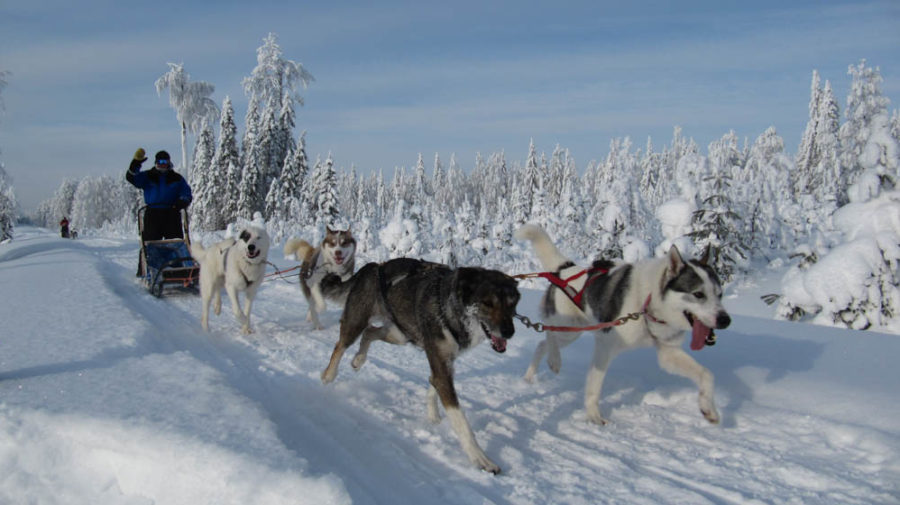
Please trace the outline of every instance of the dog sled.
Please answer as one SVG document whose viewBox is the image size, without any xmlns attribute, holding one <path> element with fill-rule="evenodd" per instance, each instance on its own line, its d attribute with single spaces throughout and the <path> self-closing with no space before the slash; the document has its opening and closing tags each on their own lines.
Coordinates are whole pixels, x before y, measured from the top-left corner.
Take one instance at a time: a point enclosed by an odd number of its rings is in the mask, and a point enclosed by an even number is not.
<svg viewBox="0 0 900 505">
<path fill-rule="evenodd" d="M 141 240 L 140 261 L 139 268 L 143 283 L 150 293 L 157 297 L 162 297 L 167 287 L 177 290 L 198 293 L 199 272 L 200 266 L 190 255 L 189 221 L 186 209 L 181 211 L 183 239 Z M 143 237 L 144 216 L 147 206 L 139 208 L 137 216 L 140 236 Z"/>
</svg>

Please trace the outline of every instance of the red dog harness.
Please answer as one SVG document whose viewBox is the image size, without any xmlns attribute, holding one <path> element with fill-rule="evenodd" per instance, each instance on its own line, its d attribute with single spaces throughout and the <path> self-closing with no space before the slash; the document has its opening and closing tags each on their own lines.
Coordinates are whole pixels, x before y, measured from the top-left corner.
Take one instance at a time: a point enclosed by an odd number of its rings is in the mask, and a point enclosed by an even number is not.
<svg viewBox="0 0 900 505">
<path fill-rule="evenodd" d="M 556 273 L 550 272 L 541 272 L 533 274 L 526 274 L 522 277 L 540 277 L 545 279 L 558 288 L 581 310 L 583 310 L 583 293 L 593 280 L 601 275 L 605 275 L 609 270 L 605 268 L 590 268 L 581 271 L 571 276 L 564 279 L 559 277 Z M 589 275 L 583 287 L 579 290 L 571 286 L 569 283 L 585 275 Z"/>
</svg>

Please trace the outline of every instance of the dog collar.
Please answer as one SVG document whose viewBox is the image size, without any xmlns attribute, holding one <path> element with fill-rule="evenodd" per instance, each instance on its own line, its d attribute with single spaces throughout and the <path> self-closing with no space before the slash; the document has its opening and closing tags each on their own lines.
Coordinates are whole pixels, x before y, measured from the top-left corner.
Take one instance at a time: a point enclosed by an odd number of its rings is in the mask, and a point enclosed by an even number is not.
<svg viewBox="0 0 900 505">
<path fill-rule="evenodd" d="M 642 308 L 642 312 L 646 318 L 655 323 L 664 325 L 668 323 L 655 317 L 650 313 L 649 308 L 651 302 L 652 294 L 648 294 L 648 295 L 644 303 Z"/>
</svg>

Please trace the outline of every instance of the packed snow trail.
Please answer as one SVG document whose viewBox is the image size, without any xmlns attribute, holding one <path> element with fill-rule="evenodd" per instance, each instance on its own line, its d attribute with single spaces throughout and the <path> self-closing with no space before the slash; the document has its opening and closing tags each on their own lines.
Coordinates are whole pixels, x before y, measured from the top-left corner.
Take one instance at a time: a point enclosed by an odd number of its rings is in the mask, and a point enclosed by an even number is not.
<svg viewBox="0 0 900 505">
<path fill-rule="evenodd" d="M 315 331 L 305 319 L 306 306 L 297 286 L 276 278 L 262 286 L 253 311 L 255 333 L 242 337 L 225 299 L 222 316 L 211 317 L 211 333 L 199 330 L 199 297 L 185 294 L 154 299 L 134 277 L 137 241 L 99 238 L 61 239 L 46 231 L 24 228 L 13 242 L 0 245 L 0 292 L 4 327 L 0 348 L 0 503 L 285 503 L 448 503 L 452 504 L 635 503 L 897 503 L 900 499 L 900 369 L 900 340 L 896 336 L 827 328 L 741 316 L 740 303 L 760 303 L 750 298 L 727 301 L 735 322 L 720 334 L 718 344 L 695 355 L 714 372 L 722 425 L 709 425 L 698 412 L 696 387 L 659 369 L 652 349 L 626 353 L 613 361 L 604 389 L 602 411 L 612 422 L 604 428 L 587 423 L 582 405 L 583 384 L 594 342 L 588 335 L 564 350 L 562 373 L 554 376 L 543 363 L 534 386 L 520 379 L 541 336 L 520 326 L 503 356 L 482 345 L 457 360 L 456 383 L 462 405 L 484 450 L 504 471 L 499 477 L 480 472 L 470 465 L 448 423 L 432 426 L 424 415 L 428 367 L 424 354 L 410 346 L 372 345 L 366 365 L 355 374 L 345 359 L 334 384 L 323 386 L 319 378 L 338 336 L 339 307 L 323 314 L 324 330 Z M 535 320 L 539 290 L 524 289 L 518 311 Z M 282 267 L 294 266 L 273 252 L 269 259 Z"/>
</svg>

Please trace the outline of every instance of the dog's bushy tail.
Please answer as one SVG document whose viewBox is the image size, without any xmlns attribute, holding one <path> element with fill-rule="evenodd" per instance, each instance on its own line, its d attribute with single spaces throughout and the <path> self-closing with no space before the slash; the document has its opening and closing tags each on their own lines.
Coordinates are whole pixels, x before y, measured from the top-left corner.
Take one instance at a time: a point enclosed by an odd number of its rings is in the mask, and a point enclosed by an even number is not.
<svg viewBox="0 0 900 505">
<path fill-rule="evenodd" d="M 535 254 L 544 268 L 550 271 L 555 271 L 560 269 L 563 265 L 570 264 L 571 261 L 563 255 L 553 243 L 547 233 L 540 226 L 533 224 L 526 224 L 515 231 L 514 235 L 516 239 L 531 242 Z"/>
<path fill-rule="evenodd" d="M 315 248 L 305 240 L 295 238 L 291 238 L 284 244 L 284 254 L 286 258 L 292 256 L 298 261 L 304 261 L 308 260 Z"/>
<path fill-rule="evenodd" d="M 207 251 L 198 240 L 197 242 L 191 242 L 189 246 L 189 250 L 192 258 L 201 263 L 205 258 Z"/>
</svg>

